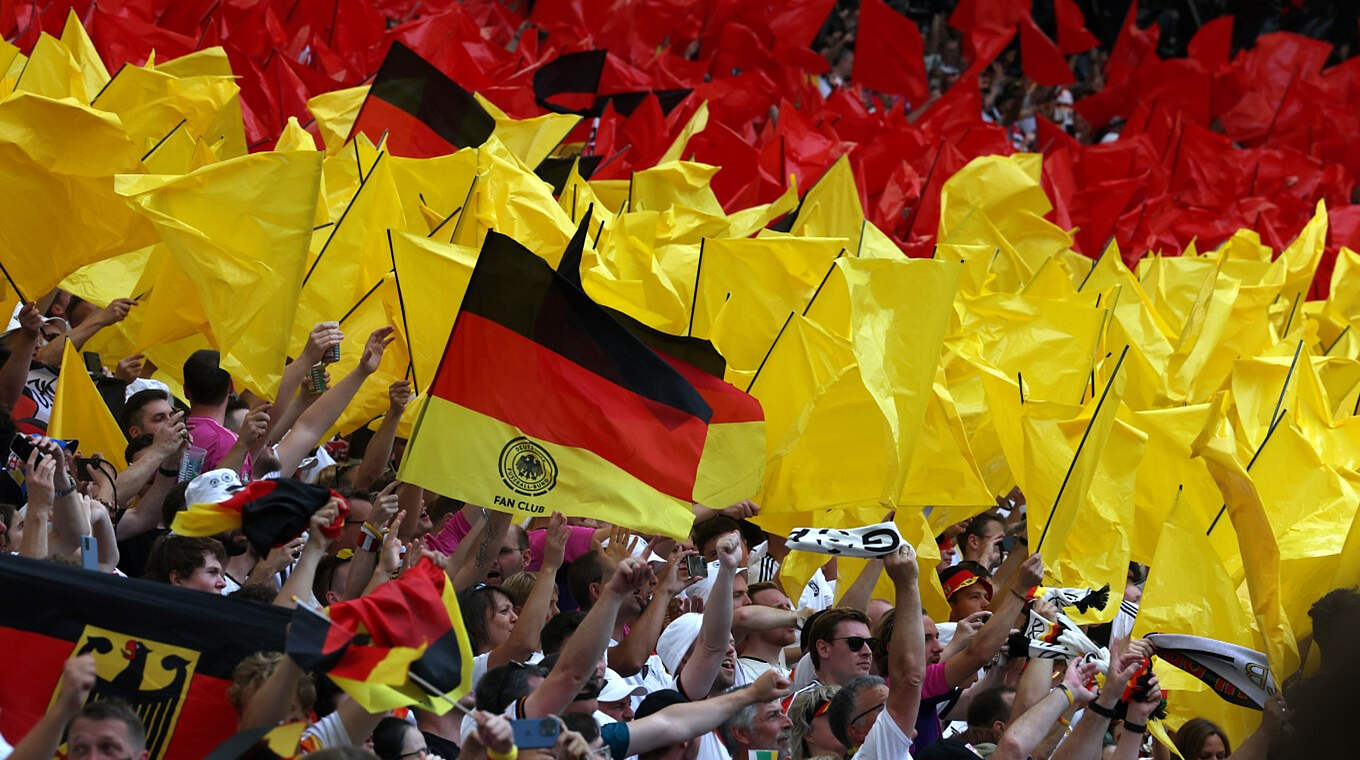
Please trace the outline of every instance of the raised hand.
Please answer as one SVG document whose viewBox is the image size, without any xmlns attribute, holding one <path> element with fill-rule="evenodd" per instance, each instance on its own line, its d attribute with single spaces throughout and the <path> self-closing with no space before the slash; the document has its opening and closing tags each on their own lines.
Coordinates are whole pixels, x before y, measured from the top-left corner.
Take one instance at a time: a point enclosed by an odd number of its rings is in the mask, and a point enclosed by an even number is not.
<svg viewBox="0 0 1360 760">
<path fill-rule="evenodd" d="M 335 346 L 339 346 L 343 340 L 343 335 L 338 322 L 329 321 L 317 323 L 310 332 L 301 360 L 306 361 L 309 366 L 321 361 L 327 350 Z"/>
<path fill-rule="evenodd" d="M 173 463 L 178 461 L 178 456 L 192 439 L 184 421 L 184 412 L 180 411 L 175 413 L 168 422 L 159 428 L 153 436 L 153 449 L 163 465 L 168 461 Z"/>
<path fill-rule="evenodd" d="M 253 448 L 264 436 L 268 428 L 272 407 L 267 401 L 251 408 L 244 418 L 238 432 L 238 436 L 248 448 Z"/>
<path fill-rule="evenodd" d="M 896 585 L 903 586 L 916 583 L 919 572 L 914 546 L 904 541 L 897 550 L 883 557 L 884 567 L 889 577 Z"/>
<path fill-rule="evenodd" d="M 25 466 L 25 483 L 27 490 L 29 504 L 36 509 L 50 509 L 54 502 L 54 479 L 56 467 L 55 459 L 50 456 L 43 456 L 36 447 L 31 453 Z"/>
<path fill-rule="evenodd" d="M 386 349 L 395 339 L 395 328 L 391 326 L 385 326 L 374 331 L 370 335 L 366 343 L 357 369 L 367 374 L 371 374 L 377 371 Z"/>
<path fill-rule="evenodd" d="M 770 669 L 757 678 L 750 688 L 752 697 L 756 703 L 767 702 L 787 696 L 791 692 L 792 682 L 775 669 Z"/>
<path fill-rule="evenodd" d="M 760 506 L 750 499 L 744 499 L 720 511 L 720 513 L 733 519 L 738 520 L 746 519 L 759 514 L 760 510 Z"/>
<path fill-rule="evenodd" d="M 72 716 L 80 710 L 97 681 L 97 668 L 94 653 L 68 659 L 64 664 L 57 703 L 62 714 Z"/>
<path fill-rule="evenodd" d="M 1074 662 L 1069 662 L 1062 682 L 1069 690 L 1077 706 L 1081 706 L 1090 703 L 1098 695 L 1094 688 L 1093 681 L 1099 667 L 1093 662 L 1085 662 L 1078 664 Z"/>
<path fill-rule="evenodd" d="M 1152 676 L 1149 681 L 1149 687 L 1146 699 L 1142 700 L 1134 699 L 1127 707 L 1127 719 L 1133 723 L 1145 725 L 1150 716 L 1159 708 L 1163 695 L 1156 677 Z M 1270 705 L 1268 701 L 1266 713 L 1269 717 Z"/>
<path fill-rule="evenodd" d="M 515 747 L 512 726 L 506 718 L 500 715 L 496 715 L 478 709 L 470 714 L 476 723 L 476 730 L 479 741 L 486 749 L 499 755 L 508 755 Z"/>
<path fill-rule="evenodd" d="M 373 507 L 369 522 L 375 526 L 384 525 L 390 525 L 389 529 L 394 530 L 400 525 L 399 521 L 392 524 L 392 517 L 399 511 L 399 499 L 396 491 L 401 482 L 394 480 L 381 490 L 372 503 Z"/>
<path fill-rule="evenodd" d="M 141 352 L 124 358 L 119 361 L 113 374 L 115 378 L 121 381 L 130 383 L 139 377 L 145 364 L 145 355 Z"/>
<path fill-rule="evenodd" d="M 722 569 L 734 570 L 739 566 L 741 559 L 741 546 L 740 533 L 735 530 L 719 537 L 716 544 L 717 558 Z"/>
<path fill-rule="evenodd" d="M 389 412 L 399 414 L 405 409 L 413 397 L 412 387 L 410 381 L 406 380 L 399 380 L 388 386 Z"/>
<path fill-rule="evenodd" d="M 325 530 L 338 519 L 340 512 L 340 500 L 333 497 L 320 509 L 312 515 L 309 521 L 309 528 L 307 542 L 324 550 L 330 546 L 332 539 L 325 535 Z"/>
<path fill-rule="evenodd" d="M 1019 588 L 1027 590 L 1040 584 L 1043 577 L 1044 567 L 1042 557 L 1036 552 L 1024 560 L 1019 569 L 1017 576 Z"/>
<path fill-rule="evenodd" d="M 40 334 L 44 321 L 44 317 L 32 301 L 22 306 L 17 317 L 22 331 L 30 339 L 36 339 Z"/>
<path fill-rule="evenodd" d="M 119 322 L 126 318 L 131 308 L 138 304 L 134 299 L 126 298 L 120 298 L 112 301 L 109 305 L 97 312 L 94 318 L 97 324 L 108 326 Z"/>
<path fill-rule="evenodd" d="M 628 557 L 621 561 L 606 584 L 606 591 L 612 592 L 620 596 L 624 596 L 638 590 L 646 588 L 654 577 L 653 572 L 648 564 L 640 558 Z"/>
<path fill-rule="evenodd" d="M 570 531 L 565 516 L 558 512 L 554 512 L 550 519 L 546 531 L 542 569 L 555 573 L 564 564 L 566 544 L 570 536 Z"/>
</svg>

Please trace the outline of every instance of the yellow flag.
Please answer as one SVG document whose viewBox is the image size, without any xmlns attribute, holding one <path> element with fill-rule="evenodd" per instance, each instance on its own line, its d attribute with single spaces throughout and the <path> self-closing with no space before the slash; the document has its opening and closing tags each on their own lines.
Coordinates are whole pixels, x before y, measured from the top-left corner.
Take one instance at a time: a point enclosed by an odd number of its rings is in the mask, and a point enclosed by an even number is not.
<svg viewBox="0 0 1360 760">
<path fill-rule="evenodd" d="M 88 456 L 97 453 L 121 470 L 128 466 L 124 457 L 127 441 L 88 374 L 81 358 L 70 341 L 66 341 L 57 386 L 55 398 L 48 425 L 48 435 L 53 438 L 78 439 L 80 443 L 79 450 Z"/>
<path fill-rule="evenodd" d="M 115 117 L 66 101 L 59 101 L 20 92 L 0 103 L 0 185 L 5 188 L 6 201 L 0 205 L 0 258 L 27 300 L 40 297 L 81 266 L 154 243 L 157 238 L 152 227 L 113 191 L 111 175 L 137 169 L 139 156 Z"/>
<path fill-rule="evenodd" d="M 526 166 L 531 168 L 538 167 L 580 122 L 581 116 L 569 114 L 550 113 L 528 119 L 518 120 L 509 116 L 479 94 L 474 94 L 475 98 L 493 118 L 495 122 L 493 134 Z"/>
<path fill-rule="evenodd" d="M 1292 674 L 1299 666 L 1298 647 L 1283 606 L 1280 584 L 1280 549 L 1255 483 L 1239 461 L 1238 443 L 1230 425 L 1224 416 L 1229 396 L 1225 391 L 1215 398 L 1206 428 L 1193 446 L 1194 453 L 1202 458 L 1222 493 L 1227 514 L 1238 537 L 1254 614 L 1266 642 L 1266 650 L 1273 673 Z M 1217 529 L 1225 529 L 1221 522 Z"/>
<path fill-rule="evenodd" d="M 236 80 L 225 50 L 220 45 L 196 51 L 155 66 L 156 71 L 179 78 L 181 82 L 171 92 L 177 97 L 198 97 L 193 91 L 204 85 L 215 89 Z M 214 108 L 204 127 L 195 121 L 198 115 L 187 117 L 196 127 L 194 131 L 215 146 L 214 151 L 221 160 L 243 156 L 247 153 L 240 100 L 233 94 L 229 94 L 219 107 Z M 214 99 L 221 95 L 213 94 Z"/>
<path fill-rule="evenodd" d="M 658 162 L 660 164 L 681 159 L 685 149 L 693 136 L 704 131 L 708 125 L 709 113 L 707 101 L 702 103 L 676 137 Z"/>
<path fill-rule="evenodd" d="M 222 354 L 234 358 L 247 373 L 239 379 L 257 393 L 271 397 L 281 377 L 289 336 L 281 327 L 293 323 L 311 232 L 322 160 L 317 152 L 263 153 L 221 162 L 133 196 L 138 206 L 156 226 L 178 265 L 188 274 Z"/>
<path fill-rule="evenodd" d="M 444 354 L 457 312 L 456 305 L 460 303 L 478 256 L 476 249 L 434 241 L 426 237 L 402 232 L 392 232 L 392 239 L 396 278 L 399 288 L 398 317 L 404 321 L 395 322 L 406 336 L 413 360 L 417 392 L 423 392 L 433 377 Z"/>
<path fill-rule="evenodd" d="M 27 63 L 16 83 L 14 90 L 56 99 L 72 98 L 81 103 L 88 103 L 94 93 L 86 93 L 83 74 L 80 66 L 69 50 L 57 39 L 43 31 L 35 44 Z"/>
<path fill-rule="evenodd" d="M 840 157 L 807 192 L 791 229 L 793 235 L 802 236 L 846 239 L 846 248 L 851 255 L 859 256 L 861 252 L 861 240 L 867 224 L 857 186 L 846 154 Z"/>
<path fill-rule="evenodd" d="M 110 76 L 99 54 L 76 14 L 75 9 L 70 8 L 60 38 L 61 44 L 67 49 L 80 72 L 84 93 L 88 96 L 85 102 L 95 97 L 110 80 Z"/>
<path fill-rule="evenodd" d="M 234 134 L 242 129 L 237 98 L 239 90 L 229 70 L 222 74 L 206 74 L 181 77 L 166 70 L 126 65 L 102 91 L 94 104 L 97 109 L 117 115 L 128 137 L 136 147 L 140 156 L 150 153 L 158 143 L 181 131 L 216 142 L 219 136 L 224 137 L 219 155 L 228 157 L 245 154 L 243 135 L 240 153 L 233 153 L 229 146 Z M 225 123 L 231 116 L 234 107 L 236 120 L 234 129 L 229 129 Z"/>
<path fill-rule="evenodd" d="M 335 154 L 344 146 L 369 90 L 368 84 L 319 94 L 308 100 L 308 109 L 315 119 L 324 142 L 327 154 Z"/>
</svg>

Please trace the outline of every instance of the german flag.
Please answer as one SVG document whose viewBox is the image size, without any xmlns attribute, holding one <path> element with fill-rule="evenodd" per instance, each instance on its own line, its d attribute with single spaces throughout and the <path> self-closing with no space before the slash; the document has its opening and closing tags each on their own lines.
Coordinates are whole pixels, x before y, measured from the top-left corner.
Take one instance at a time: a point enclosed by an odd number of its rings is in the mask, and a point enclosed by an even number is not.
<svg viewBox="0 0 1360 760">
<path fill-rule="evenodd" d="M 382 63 L 350 133 L 350 138 L 362 131 L 377 145 L 386 133 L 388 151 L 395 155 L 420 158 L 444 155 L 465 147 L 480 146 L 495 130 L 495 120 L 474 97 L 435 66 L 401 43 L 394 41 Z"/>
<path fill-rule="evenodd" d="M 588 515 L 643 532 L 683 538 L 692 523 L 691 500 L 712 409 L 684 376 L 641 342 L 573 283 L 513 240 L 493 232 L 487 236 L 471 278 L 444 355 L 416 423 L 400 472 L 401 479 L 450 497 L 493 508 L 532 515 Z"/>
<path fill-rule="evenodd" d="M 532 85 L 537 105 L 551 111 L 595 117 L 603 114 L 607 105 L 612 105 L 615 112 L 625 117 L 632 114 L 648 95 L 656 95 L 664 113 L 669 113 L 690 94 L 691 89 L 651 90 L 644 74 L 603 50 L 590 50 L 564 54 L 535 70 Z"/>
<path fill-rule="evenodd" d="M 272 726 L 265 726 L 237 733 L 221 744 L 203 760 L 282 760 L 300 756 L 299 742 L 308 724 L 300 721 Z"/>
<path fill-rule="evenodd" d="M 282 651 L 290 611 L 143 580 L 128 579 L 48 562 L 6 555 L 0 557 L 0 647 L 11 654 L 5 665 L 4 687 L 0 689 L 0 732 L 9 737 L 24 737 L 55 697 L 64 662 L 72 656 L 94 653 L 99 677 L 88 701 L 117 698 L 131 705 L 147 726 L 147 745 L 151 759 L 204 757 L 237 730 L 237 717 L 226 697 L 233 669 L 245 656 L 258 651 Z"/>
<path fill-rule="evenodd" d="M 176 534 L 188 536 L 210 536 L 238 529 L 242 530 L 250 544 L 259 556 L 266 556 L 271 549 L 300 535 L 307 527 L 311 516 L 327 504 L 332 497 L 340 499 L 341 507 L 340 514 L 323 532 L 332 538 L 339 537 L 348 511 L 348 502 L 331 489 L 290 479 L 272 479 L 251 482 L 224 501 L 213 503 L 195 503 L 175 516 L 170 529 Z"/>
<path fill-rule="evenodd" d="M 454 590 L 446 573 L 426 558 L 395 580 L 380 585 L 373 594 L 327 607 L 325 614 L 300 605 L 295 611 L 288 636 L 287 653 L 304 669 L 321 671 L 369 712 L 379 712 L 412 705 L 441 715 L 453 707 L 453 702 L 472 688 L 473 657 Z"/>
<path fill-rule="evenodd" d="M 690 382 L 713 411 L 693 492 L 695 502 L 720 509 L 758 494 L 763 480 L 765 437 L 763 410 L 758 400 L 724 381 L 726 362 L 710 341 L 688 336 L 678 336 L 656 330 L 621 312 L 603 307 L 630 332 Z M 585 240 L 593 210 L 593 205 L 586 212 L 558 267 L 558 273 L 581 288 L 580 270 Z"/>
</svg>

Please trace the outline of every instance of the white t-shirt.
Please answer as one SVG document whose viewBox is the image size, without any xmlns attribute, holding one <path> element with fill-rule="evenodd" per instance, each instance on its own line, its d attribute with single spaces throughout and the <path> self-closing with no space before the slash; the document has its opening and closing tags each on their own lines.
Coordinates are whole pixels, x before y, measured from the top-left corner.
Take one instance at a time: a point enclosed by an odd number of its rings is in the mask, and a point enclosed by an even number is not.
<svg viewBox="0 0 1360 760">
<path fill-rule="evenodd" d="M 710 731 L 699 738 L 698 746 L 695 760 L 733 760 L 715 731 Z"/>
<path fill-rule="evenodd" d="M 879 712 L 864 742 L 851 760 L 898 760 L 912 757 L 910 753 L 911 741 L 901 730 L 896 721 L 886 708 Z"/>
<path fill-rule="evenodd" d="M 806 608 L 818 611 L 826 609 L 834 605 L 836 582 L 827 580 L 824 575 L 822 569 L 818 568 L 800 595 L 798 604 L 799 608 Z"/>
<path fill-rule="evenodd" d="M 740 657 L 738 660 L 738 667 L 744 673 L 747 680 L 753 682 L 767 671 L 772 669 L 781 674 L 787 676 L 788 672 L 785 668 L 760 660 L 752 658 Z"/>
<path fill-rule="evenodd" d="M 301 739 L 300 746 L 304 754 L 327 748 L 346 746 L 353 744 L 338 711 L 330 713 L 313 723 L 304 730 Z"/>
</svg>

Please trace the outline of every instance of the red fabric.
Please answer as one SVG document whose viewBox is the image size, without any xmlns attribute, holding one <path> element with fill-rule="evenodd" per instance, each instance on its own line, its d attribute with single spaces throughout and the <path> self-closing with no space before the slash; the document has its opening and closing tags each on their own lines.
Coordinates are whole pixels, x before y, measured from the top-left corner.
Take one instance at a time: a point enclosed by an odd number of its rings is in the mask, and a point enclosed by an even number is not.
<svg viewBox="0 0 1360 760">
<path fill-rule="evenodd" d="M 1054 4 L 1057 26 L 1058 47 L 1063 55 L 1071 55 L 1091 49 L 1099 44 L 1099 40 L 1086 28 L 1084 16 L 1074 0 L 1054 0 Z"/>
<path fill-rule="evenodd" d="M 873 90 L 901 95 L 914 104 L 924 103 L 928 96 L 928 86 L 924 64 L 924 45 L 922 37 L 915 23 L 892 9 L 881 0 L 862 0 L 855 46 L 853 82 Z"/>
<path fill-rule="evenodd" d="M 1025 16 L 1020 22 L 1022 65 L 1026 76 L 1041 85 L 1058 86 L 1072 83 L 1075 79 L 1074 75 L 1057 46 L 1040 30 L 1031 17 Z"/>
</svg>

